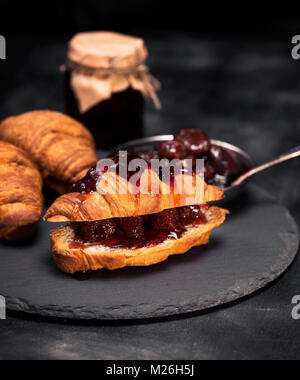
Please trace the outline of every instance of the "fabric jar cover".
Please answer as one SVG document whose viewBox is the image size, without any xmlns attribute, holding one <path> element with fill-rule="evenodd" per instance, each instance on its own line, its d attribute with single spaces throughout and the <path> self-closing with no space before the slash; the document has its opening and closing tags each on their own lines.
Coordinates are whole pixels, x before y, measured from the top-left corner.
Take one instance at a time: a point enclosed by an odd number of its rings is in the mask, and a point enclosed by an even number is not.
<svg viewBox="0 0 300 380">
<path fill-rule="evenodd" d="M 147 48 L 143 39 L 133 37 L 111 32 L 88 32 L 75 35 L 69 43 L 67 64 L 62 69 L 71 71 L 71 86 L 75 94 L 78 101 L 80 112 L 84 113 L 99 103 L 110 98 L 115 93 L 124 91 L 130 87 L 141 92 L 146 97 L 151 97 L 156 107 L 161 108 L 160 102 L 156 93 L 160 88 L 160 83 L 150 73 L 148 68 L 145 64 L 148 54 Z"/>
</svg>

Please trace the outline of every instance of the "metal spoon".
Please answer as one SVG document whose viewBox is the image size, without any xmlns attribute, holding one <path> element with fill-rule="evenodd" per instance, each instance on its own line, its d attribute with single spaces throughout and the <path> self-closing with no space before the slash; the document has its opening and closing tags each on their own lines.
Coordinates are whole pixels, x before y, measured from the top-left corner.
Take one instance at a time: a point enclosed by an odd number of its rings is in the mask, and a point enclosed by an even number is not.
<svg viewBox="0 0 300 380">
<path fill-rule="evenodd" d="M 300 145 L 298 145 L 287 153 L 280 156 L 280 157 L 273 160 L 269 162 L 254 168 L 247 172 L 241 176 L 231 184 L 230 188 L 232 188 L 240 185 L 246 181 L 248 179 L 258 173 L 271 167 L 281 163 L 300 156 Z"/>
<path fill-rule="evenodd" d="M 235 154 L 248 170 L 245 174 L 242 175 L 229 186 L 224 188 L 226 197 L 233 197 L 239 194 L 243 186 L 248 179 L 258 173 L 273 166 L 283 162 L 300 156 L 300 145 L 299 145 L 287 153 L 274 160 L 262 165 L 255 167 L 252 159 L 247 153 L 238 147 L 223 141 L 215 140 L 211 140 L 212 144 L 226 149 Z M 121 150 L 127 150 L 136 153 L 156 149 L 159 144 L 164 141 L 169 141 L 174 139 L 174 135 L 162 135 L 148 138 L 145 138 L 128 142 L 117 147 L 111 152 L 109 156 Z M 220 177 L 220 182 L 226 182 L 226 178 Z"/>
</svg>

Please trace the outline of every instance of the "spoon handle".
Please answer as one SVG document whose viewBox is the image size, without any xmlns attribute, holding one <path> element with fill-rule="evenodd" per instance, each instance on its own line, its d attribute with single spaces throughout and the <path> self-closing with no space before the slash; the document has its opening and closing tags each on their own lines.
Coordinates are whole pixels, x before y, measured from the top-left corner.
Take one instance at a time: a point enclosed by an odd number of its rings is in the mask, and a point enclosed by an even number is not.
<svg viewBox="0 0 300 380">
<path fill-rule="evenodd" d="M 288 152 L 273 160 L 269 162 L 254 168 L 238 178 L 232 185 L 233 186 L 237 186 L 241 184 L 247 179 L 258 173 L 271 167 L 300 156 L 300 145 L 299 145 L 292 149 Z"/>
</svg>

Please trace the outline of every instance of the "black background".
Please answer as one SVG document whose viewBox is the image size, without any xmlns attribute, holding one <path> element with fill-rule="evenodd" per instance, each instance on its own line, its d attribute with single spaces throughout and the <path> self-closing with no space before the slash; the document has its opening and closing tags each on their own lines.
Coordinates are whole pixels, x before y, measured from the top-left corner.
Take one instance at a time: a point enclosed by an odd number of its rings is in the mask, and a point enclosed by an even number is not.
<svg viewBox="0 0 300 380">
<path fill-rule="evenodd" d="M 284 38 L 297 28 L 299 17 L 294 4 L 286 2 L 282 4 L 272 3 L 272 7 L 262 4 L 268 4 L 257 1 L 249 1 L 237 3 L 229 2 L 198 2 L 189 0 L 179 2 L 144 0 L 118 0 L 102 1 L 84 0 L 64 1 L 54 0 L 46 2 L 36 1 L 28 2 L 22 2 L 15 0 L 2 0 L 0 7 L 1 32 L 9 33 L 41 33 L 47 35 L 64 34 L 71 35 L 78 31 L 95 29 L 100 30 L 114 30 L 122 32 L 130 32 L 136 29 L 148 29 L 152 31 L 159 29 L 167 33 L 175 30 L 180 31 L 190 31 L 213 35 L 224 35 L 233 34 L 243 36 L 247 35 L 262 38 Z"/>
<path fill-rule="evenodd" d="M 33 109 L 47 108 L 64 111 L 62 84 L 58 68 L 64 61 L 67 41 L 75 33 L 83 30 L 104 29 L 120 31 L 145 37 L 150 51 L 149 64 L 153 73 L 161 80 L 163 87 L 160 93 L 163 109 L 158 113 L 149 102 L 147 108 L 145 134 L 150 135 L 174 132 L 182 127 L 202 127 L 211 137 L 227 141 L 242 147 L 259 163 L 266 161 L 300 143 L 300 62 L 291 58 L 291 38 L 300 32 L 300 13 L 293 3 L 263 6 L 263 2 L 219 3 L 125 0 L 116 1 L 28 2 L 0 0 L 0 33 L 7 38 L 7 61 L 0 61 L 0 118 Z M 294 265 L 280 280 L 260 293 L 227 307 L 181 318 L 140 322 L 118 323 L 78 323 L 10 315 L 7 321 L 0 321 L 0 358 L 48 359 L 298 359 L 300 350 L 300 324 L 291 318 L 291 298 L 300 292 L 300 263 L 298 258 Z M 300 220 L 299 171 L 299 159 L 262 173 L 253 180 L 289 209 L 299 225 Z"/>
</svg>

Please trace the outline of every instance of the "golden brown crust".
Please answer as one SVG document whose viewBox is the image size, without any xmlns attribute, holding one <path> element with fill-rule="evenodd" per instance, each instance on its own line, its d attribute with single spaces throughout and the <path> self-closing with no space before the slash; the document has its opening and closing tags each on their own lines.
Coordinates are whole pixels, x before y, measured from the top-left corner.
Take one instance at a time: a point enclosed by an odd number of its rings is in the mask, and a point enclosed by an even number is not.
<svg viewBox="0 0 300 380">
<path fill-rule="evenodd" d="M 183 195 L 169 194 L 166 189 L 168 186 L 159 180 L 158 176 L 151 172 L 152 177 L 158 182 L 159 194 L 153 195 L 149 190 L 149 194 L 143 194 L 138 195 L 132 194 L 120 194 L 113 191 L 108 191 L 107 194 L 99 194 L 99 192 L 95 192 L 89 195 L 82 195 L 78 193 L 74 193 L 66 194 L 58 198 L 46 213 L 44 220 L 51 222 L 86 222 L 116 218 L 121 218 L 158 213 L 164 210 L 174 208 L 195 204 L 205 203 L 222 199 L 224 195 L 223 191 L 218 187 L 208 185 L 202 181 L 203 188 L 203 192 L 200 198 L 195 201 L 193 196 L 190 201 L 188 194 L 193 193 L 188 191 Z M 124 187 L 129 185 L 127 181 L 115 174 L 109 174 L 110 179 L 117 177 L 118 185 Z M 105 189 L 112 188 L 110 182 Z M 177 179 L 183 179 L 180 175 Z M 98 190 L 101 185 L 97 185 Z"/>
<path fill-rule="evenodd" d="M 89 168 L 93 166 L 97 163 L 97 159 L 93 137 L 85 127 L 81 124 L 69 117 L 60 113 L 51 111 L 33 111 L 15 117 L 11 117 L 3 121 L 0 125 L 0 139 L 13 144 L 26 151 L 39 168 L 46 183 L 56 191 L 62 193 L 69 191 L 71 185 L 86 174 Z"/>
<path fill-rule="evenodd" d="M 225 220 L 228 211 L 216 207 L 212 207 L 205 213 L 209 223 L 196 227 L 191 227 L 185 235 L 180 240 L 166 240 L 163 244 L 153 247 L 134 250 L 126 250 L 110 249 L 102 246 L 98 246 L 83 248 L 71 249 L 70 245 L 74 240 L 74 230 L 72 225 L 61 227 L 51 233 L 51 244 L 54 260 L 58 268 L 62 271 L 71 274 L 82 271 L 96 270 L 104 268 L 111 270 L 118 269 L 129 266 L 149 266 L 164 261 L 171 255 L 184 254 L 193 247 L 207 244 L 212 230 L 222 224 Z"/>
<path fill-rule="evenodd" d="M 16 240 L 18 237 L 23 238 L 24 226 L 31 225 L 39 220 L 41 217 L 43 209 L 42 178 L 37 168 L 31 161 L 25 152 L 18 148 L 5 142 L 0 141 L 0 237 L 9 240 Z"/>
</svg>

